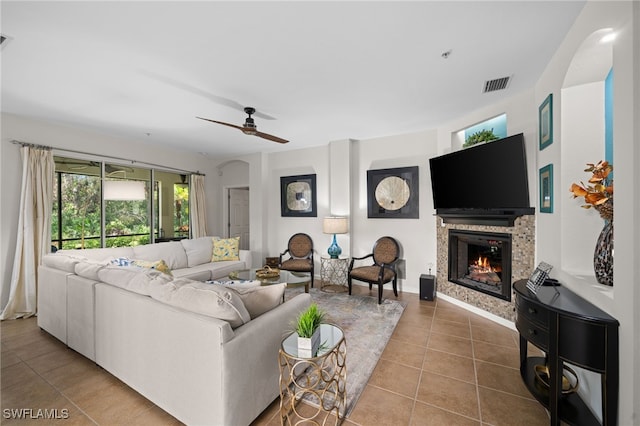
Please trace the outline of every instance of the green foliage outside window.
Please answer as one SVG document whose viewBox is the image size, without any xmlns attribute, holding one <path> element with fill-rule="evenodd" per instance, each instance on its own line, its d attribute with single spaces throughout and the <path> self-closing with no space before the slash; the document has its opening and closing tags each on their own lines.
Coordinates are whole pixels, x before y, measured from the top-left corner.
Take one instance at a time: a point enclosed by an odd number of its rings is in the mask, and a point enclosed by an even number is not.
<svg viewBox="0 0 640 426">
<path fill-rule="evenodd" d="M 154 229 L 158 238 L 159 218 L 163 216 L 161 207 L 167 208 L 166 203 L 161 205 L 158 187 L 161 180 L 166 184 L 170 178 L 173 183 L 179 175 L 184 183 L 185 176 L 165 172 L 159 173 L 152 192 L 148 179 L 137 177 L 145 182 L 146 200 L 103 200 L 100 174 L 101 163 L 97 162 L 56 157 L 56 168 L 51 227 L 52 245 L 60 249 L 81 249 L 102 247 L 102 205 L 104 201 L 104 238 L 106 247 L 121 247 L 141 245 L 151 243 L 151 204 L 156 211 Z M 173 226 L 176 236 L 189 236 L 189 186 L 186 183 L 173 185 L 173 207 L 170 202 L 168 214 L 172 218 L 167 227 Z M 143 175 L 146 169 L 135 169 Z M 153 195 L 153 203 L 148 202 Z M 146 170 L 150 178 L 150 170 Z"/>
<path fill-rule="evenodd" d="M 492 141 L 500 138 L 493 132 L 493 129 L 487 130 L 489 129 L 485 129 L 479 131 L 472 134 L 468 137 L 463 145 L 463 149 L 464 148 L 474 145 L 478 143 Z"/>
<path fill-rule="evenodd" d="M 174 213 L 174 229 L 175 235 L 184 236 L 188 236 L 189 228 L 189 187 L 185 184 L 175 184 L 174 187 L 175 215 Z"/>
</svg>

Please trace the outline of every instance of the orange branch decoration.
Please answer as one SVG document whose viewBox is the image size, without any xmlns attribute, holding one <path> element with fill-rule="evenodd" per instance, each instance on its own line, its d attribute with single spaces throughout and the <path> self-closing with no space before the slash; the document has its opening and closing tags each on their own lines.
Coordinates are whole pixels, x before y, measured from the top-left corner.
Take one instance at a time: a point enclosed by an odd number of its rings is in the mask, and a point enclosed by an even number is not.
<svg viewBox="0 0 640 426">
<path fill-rule="evenodd" d="M 609 220 L 613 220 L 613 180 L 608 179 L 614 167 L 606 161 L 601 160 L 596 164 L 588 163 L 585 172 L 591 172 L 593 176 L 589 179 L 588 184 L 580 182 L 580 184 L 572 183 L 570 190 L 573 194 L 573 198 L 583 197 L 586 204 L 582 205 L 583 208 L 588 209 L 592 207 L 598 211 L 603 219 Z"/>
</svg>

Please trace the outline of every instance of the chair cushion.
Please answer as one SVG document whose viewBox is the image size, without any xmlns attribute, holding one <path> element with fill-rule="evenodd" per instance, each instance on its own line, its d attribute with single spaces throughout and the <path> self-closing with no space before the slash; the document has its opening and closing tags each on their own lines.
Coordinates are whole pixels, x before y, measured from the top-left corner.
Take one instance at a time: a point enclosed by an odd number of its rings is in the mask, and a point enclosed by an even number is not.
<svg viewBox="0 0 640 426">
<path fill-rule="evenodd" d="M 211 260 L 212 262 L 225 261 L 239 260 L 239 237 L 235 237 L 231 238 L 224 239 L 216 238 L 213 239 L 213 252 Z"/>
<path fill-rule="evenodd" d="M 280 269 L 292 271 L 311 271 L 312 264 L 310 259 L 291 259 L 282 262 Z"/>
<path fill-rule="evenodd" d="M 378 278 L 380 271 L 380 267 L 374 265 L 372 266 L 367 266 L 354 268 L 350 273 L 350 277 L 360 280 L 370 282 L 378 282 Z M 385 268 L 384 273 L 383 279 L 383 283 L 391 281 L 394 277 L 394 273 L 390 270 Z"/>
</svg>

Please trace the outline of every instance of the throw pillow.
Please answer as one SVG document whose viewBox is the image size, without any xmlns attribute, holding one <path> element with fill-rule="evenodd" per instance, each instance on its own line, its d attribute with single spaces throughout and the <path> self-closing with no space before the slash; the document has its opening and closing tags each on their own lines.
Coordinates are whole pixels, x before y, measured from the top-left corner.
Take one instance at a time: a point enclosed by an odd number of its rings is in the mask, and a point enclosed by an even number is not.
<svg viewBox="0 0 640 426">
<path fill-rule="evenodd" d="M 273 309 L 282 303 L 284 292 L 286 287 L 286 283 L 280 283 L 266 286 L 240 287 L 238 286 L 225 286 L 229 289 L 238 294 L 250 316 L 253 319 Z"/>
<path fill-rule="evenodd" d="M 230 261 L 239 260 L 239 237 L 223 239 L 213 237 L 213 245 L 212 262 L 225 261 Z"/>
<path fill-rule="evenodd" d="M 172 277 L 172 272 L 164 260 L 151 261 L 139 260 L 135 260 L 124 257 L 114 259 L 109 263 L 112 265 L 125 267 L 130 266 L 149 269 L 153 269 L 166 274 Z"/>
</svg>

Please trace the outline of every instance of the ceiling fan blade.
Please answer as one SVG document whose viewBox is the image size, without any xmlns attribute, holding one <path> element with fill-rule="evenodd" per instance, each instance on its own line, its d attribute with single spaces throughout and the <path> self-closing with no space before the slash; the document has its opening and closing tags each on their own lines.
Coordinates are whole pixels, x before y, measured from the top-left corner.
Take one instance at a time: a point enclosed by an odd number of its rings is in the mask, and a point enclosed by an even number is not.
<svg viewBox="0 0 640 426">
<path fill-rule="evenodd" d="M 196 118 L 207 121 L 215 123 L 224 125 L 230 127 L 238 129 L 242 131 L 244 131 L 244 127 L 228 123 L 210 119 L 200 117 L 196 117 Z"/>
<path fill-rule="evenodd" d="M 218 104 L 232 108 L 240 111 L 244 111 L 244 106 L 233 100 L 220 96 L 215 95 L 197 87 L 187 84 L 166 76 L 147 70 L 142 69 L 138 70 L 141 74 L 166 84 L 202 97 L 210 100 Z M 254 116 L 264 119 L 271 120 L 275 120 L 275 118 L 264 113 L 256 112 Z"/>
<path fill-rule="evenodd" d="M 254 135 L 265 139 L 283 144 L 289 142 L 289 141 L 272 135 L 257 131 L 256 131 Z"/>
</svg>

